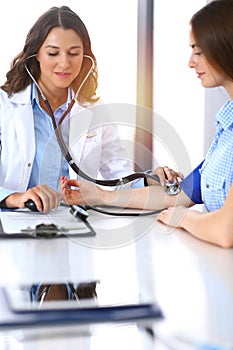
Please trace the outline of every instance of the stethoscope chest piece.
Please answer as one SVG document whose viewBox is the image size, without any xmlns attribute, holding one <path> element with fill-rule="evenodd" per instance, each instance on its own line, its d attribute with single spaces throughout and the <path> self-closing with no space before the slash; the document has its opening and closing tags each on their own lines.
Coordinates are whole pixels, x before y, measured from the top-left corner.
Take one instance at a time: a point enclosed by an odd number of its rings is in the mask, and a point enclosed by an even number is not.
<svg viewBox="0 0 233 350">
<path fill-rule="evenodd" d="M 167 179 L 165 182 L 165 193 L 169 195 L 174 195 L 178 194 L 181 190 L 179 183 L 177 180 L 174 180 L 171 184 Z"/>
</svg>

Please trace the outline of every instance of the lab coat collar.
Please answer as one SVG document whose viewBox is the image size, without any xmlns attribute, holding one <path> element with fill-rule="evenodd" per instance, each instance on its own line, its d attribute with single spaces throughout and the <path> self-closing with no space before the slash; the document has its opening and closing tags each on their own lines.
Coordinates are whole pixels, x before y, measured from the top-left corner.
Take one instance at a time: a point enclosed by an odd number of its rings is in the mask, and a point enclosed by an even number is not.
<svg viewBox="0 0 233 350">
<path fill-rule="evenodd" d="M 26 89 L 16 93 L 11 96 L 10 97 L 10 101 L 14 103 L 21 104 L 23 105 L 26 104 L 30 103 L 31 95 L 31 85 L 29 85 Z"/>
</svg>

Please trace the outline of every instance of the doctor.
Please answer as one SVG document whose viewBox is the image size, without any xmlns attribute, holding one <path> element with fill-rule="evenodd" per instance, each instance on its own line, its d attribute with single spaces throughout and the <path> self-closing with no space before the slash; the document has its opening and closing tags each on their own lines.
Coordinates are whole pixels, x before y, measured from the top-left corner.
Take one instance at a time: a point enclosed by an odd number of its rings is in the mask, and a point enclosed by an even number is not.
<svg viewBox="0 0 233 350">
<path fill-rule="evenodd" d="M 68 107 L 76 91 L 81 87 L 77 100 L 62 128 L 63 137 L 72 150 L 76 160 L 90 176 L 97 177 L 99 171 L 103 178 L 118 178 L 133 172 L 132 165 L 127 160 L 125 152 L 120 143 L 115 125 L 100 125 L 93 117 L 93 108 L 98 102 L 98 98 L 96 94 L 97 86 L 97 70 L 96 59 L 92 52 L 90 39 L 86 27 L 78 16 L 66 6 L 51 8 L 38 19 L 29 32 L 22 52 L 14 59 L 10 70 L 7 74 L 7 79 L 0 92 L 1 165 L 0 170 L 0 201 L 2 207 L 13 208 L 17 207 L 22 208 L 28 199 L 33 199 L 39 210 L 46 212 L 58 206 L 60 198 L 58 194 L 59 190 L 59 177 L 63 175 L 70 176 L 68 163 L 64 160 L 55 137 L 49 109 L 44 100 L 42 94 L 48 100 L 57 122 Z"/>
<path fill-rule="evenodd" d="M 62 124 L 62 135 L 74 158 L 84 172 L 95 179 L 99 172 L 103 178 L 108 179 L 123 177 L 133 172 L 133 166 L 128 160 L 124 149 L 121 145 L 115 125 L 110 123 L 108 112 L 100 103 L 97 95 L 98 79 L 96 60 L 91 48 L 91 42 L 86 27 L 80 18 L 68 6 L 53 7 L 39 17 L 27 35 L 23 50 L 14 58 L 5 83 L 0 89 L 0 208 L 24 208 L 26 200 L 33 199 L 39 211 L 47 212 L 59 205 L 60 198 L 59 191 L 59 176 L 73 177 L 70 167 L 61 153 L 54 131 L 54 127 L 51 117 L 51 111 L 57 123 L 66 111 L 75 96 L 76 102 Z"/>
</svg>

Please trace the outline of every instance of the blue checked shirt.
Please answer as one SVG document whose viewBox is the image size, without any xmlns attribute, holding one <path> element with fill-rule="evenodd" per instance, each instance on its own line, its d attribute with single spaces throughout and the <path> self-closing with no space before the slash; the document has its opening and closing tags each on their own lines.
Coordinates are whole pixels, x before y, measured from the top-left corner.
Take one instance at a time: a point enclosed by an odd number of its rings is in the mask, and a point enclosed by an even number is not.
<svg viewBox="0 0 233 350">
<path fill-rule="evenodd" d="M 216 115 L 216 131 L 215 138 L 210 147 L 205 158 L 204 162 L 199 165 L 192 173 L 185 178 L 181 184 L 181 186 L 185 193 L 191 198 L 194 203 L 204 203 L 207 210 L 209 211 L 213 211 L 221 208 L 225 200 L 233 180 L 233 101 L 228 100 Z"/>
<path fill-rule="evenodd" d="M 208 211 L 212 211 L 218 209 L 223 205 L 230 187 L 233 181 L 233 101 L 228 100 L 218 113 L 216 117 L 216 133 L 215 138 L 205 158 L 205 161 L 200 169 L 201 181 L 202 199 Z"/>
</svg>

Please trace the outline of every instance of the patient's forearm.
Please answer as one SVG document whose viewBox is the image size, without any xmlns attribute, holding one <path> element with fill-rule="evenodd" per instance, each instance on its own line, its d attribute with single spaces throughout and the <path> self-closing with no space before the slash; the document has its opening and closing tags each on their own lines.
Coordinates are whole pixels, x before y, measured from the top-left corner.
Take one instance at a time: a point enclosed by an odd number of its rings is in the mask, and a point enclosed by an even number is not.
<svg viewBox="0 0 233 350">
<path fill-rule="evenodd" d="M 186 214 L 181 222 L 180 226 L 189 232 L 196 237 L 211 243 L 213 243 L 225 248 L 229 248 L 233 246 L 233 229 L 232 220 L 227 214 L 225 215 L 224 210 L 220 210 L 213 212 L 207 213 L 203 213 L 192 210 L 187 210 Z"/>
<path fill-rule="evenodd" d="M 165 193 L 164 187 L 160 186 L 152 186 L 148 187 L 134 189 L 115 191 L 103 191 L 101 194 L 101 204 L 115 206 L 133 208 L 137 208 L 151 210 L 155 210 L 165 208 L 172 206 L 184 205 L 184 206 L 188 207 L 192 204 L 189 198 L 181 191 L 178 195 L 170 196 Z"/>
</svg>

